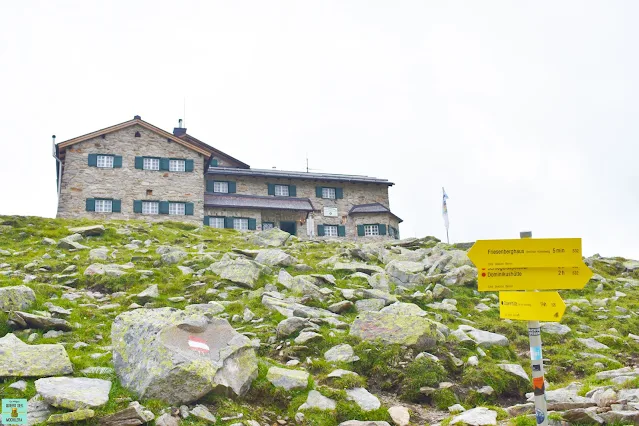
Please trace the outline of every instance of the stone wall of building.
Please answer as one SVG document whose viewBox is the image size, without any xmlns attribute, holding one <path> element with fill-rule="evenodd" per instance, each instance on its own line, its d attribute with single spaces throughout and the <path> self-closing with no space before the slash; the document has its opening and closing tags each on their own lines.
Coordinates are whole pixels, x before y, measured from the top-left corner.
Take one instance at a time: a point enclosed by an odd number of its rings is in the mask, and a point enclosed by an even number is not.
<svg viewBox="0 0 639 426">
<path fill-rule="evenodd" d="M 142 219 L 151 221 L 176 220 L 203 223 L 203 199 L 204 185 L 203 168 L 206 160 L 203 155 L 139 126 L 135 125 L 127 128 L 70 146 L 66 151 L 57 215 L 66 218 L 86 217 L 97 219 Z M 133 200 L 148 200 L 186 202 L 194 203 L 194 215 L 177 216 L 161 214 L 155 215 L 145 215 L 133 212 Z M 135 156 L 149 156 L 167 158 L 189 159 L 194 160 L 194 172 L 177 172 L 142 170 L 135 168 Z M 86 198 L 112 198 L 121 200 L 121 213 L 99 213 L 86 211 Z M 101 168 L 88 166 L 88 153 L 122 155 L 122 168 Z M 140 137 L 135 137 L 135 132 L 140 132 Z M 152 191 L 152 195 L 147 195 L 147 191 Z"/>
</svg>

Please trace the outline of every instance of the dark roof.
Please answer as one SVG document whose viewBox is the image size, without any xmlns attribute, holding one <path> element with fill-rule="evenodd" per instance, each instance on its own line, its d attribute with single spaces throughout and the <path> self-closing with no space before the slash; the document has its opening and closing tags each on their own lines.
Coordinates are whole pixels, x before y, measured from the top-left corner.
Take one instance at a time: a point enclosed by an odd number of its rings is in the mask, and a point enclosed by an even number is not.
<svg viewBox="0 0 639 426">
<path fill-rule="evenodd" d="M 293 171 L 287 171 L 272 169 L 242 169 L 222 167 L 209 167 L 207 174 L 224 175 L 254 176 L 258 177 L 275 178 L 283 178 L 307 180 L 324 181 L 348 182 L 357 183 L 369 183 L 382 184 L 390 186 L 395 184 L 386 179 L 382 179 L 373 177 L 357 175 L 330 174 L 326 173 L 316 173 Z"/>
<path fill-rule="evenodd" d="M 307 211 L 314 211 L 311 201 L 307 198 L 280 197 L 268 196 L 259 196 L 236 194 L 222 194 L 204 193 L 204 203 L 205 207 L 218 207 L 241 208 L 273 209 L 282 210 Z"/>
<path fill-rule="evenodd" d="M 211 146 L 188 134 L 184 133 L 183 135 L 177 136 L 178 137 L 204 149 L 209 150 L 213 155 L 227 159 L 238 164 L 238 166 L 242 168 L 249 169 L 250 167 L 248 164 L 244 163 L 229 155 Z"/>
<path fill-rule="evenodd" d="M 349 212 L 349 215 L 357 214 L 378 213 L 387 213 L 397 218 L 400 223 L 404 221 L 403 220 L 391 212 L 389 208 L 379 203 L 372 203 L 368 204 L 364 204 L 358 205 L 353 206 Z"/>
</svg>

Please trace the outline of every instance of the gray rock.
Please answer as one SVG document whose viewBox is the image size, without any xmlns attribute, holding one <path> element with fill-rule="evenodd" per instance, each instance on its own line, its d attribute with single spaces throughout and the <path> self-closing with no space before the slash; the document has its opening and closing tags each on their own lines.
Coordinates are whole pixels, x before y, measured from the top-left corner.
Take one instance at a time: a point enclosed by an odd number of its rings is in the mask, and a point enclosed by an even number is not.
<svg viewBox="0 0 639 426">
<path fill-rule="evenodd" d="M 632 424 L 636 425 L 639 424 L 639 410 L 611 410 L 613 411 L 606 412 L 599 415 L 607 424 Z"/>
<path fill-rule="evenodd" d="M 350 301 L 346 300 L 344 301 L 338 302 L 328 306 L 328 310 L 334 313 L 339 314 L 340 314 L 352 308 L 354 304 Z"/>
<path fill-rule="evenodd" d="M 158 284 L 153 284 L 144 290 L 136 296 L 137 298 L 139 303 L 145 303 L 150 302 L 158 298 L 159 298 Z"/>
<path fill-rule="evenodd" d="M 108 258 L 108 249 L 104 248 L 97 248 L 95 249 L 91 249 L 89 252 L 89 259 L 92 260 L 107 260 Z"/>
<path fill-rule="evenodd" d="M 132 401 L 128 407 L 113 414 L 99 419 L 99 424 L 103 426 L 131 426 L 140 425 L 152 421 L 155 417 L 152 412 L 147 410 L 136 401 Z"/>
<path fill-rule="evenodd" d="M 156 426 L 178 426 L 179 424 L 179 419 L 175 417 L 174 417 L 168 413 L 165 413 L 158 417 L 155 422 Z"/>
<path fill-rule="evenodd" d="M 349 420 L 339 424 L 339 426 L 390 426 L 388 422 L 384 421 L 367 421 L 353 420 Z"/>
<path fill-rule="evenodd" d="M 66 249 L 71 250 L 69 249 L 77 250 L 88 249 L 89 247 L 83 245 L 77 242 L 70 239 L 70 237 L 65 237 L 67 238 L 63 238 L 58 242 L 57 247 L 59 248 Z"/>
<path fill-rule="evenodd" d="M 436 323 L 428 319 L 416 316 L 400 315 L 378 312 L 363 312 L 358 315 L 351 325 L 350 334 L 366 341 L 380 341 L 384 344 L 397 344 L 414 347 L 419 350 L 427 350 L 433 347 L 444 338 L 443 334 L 439 331 Z"/>
<path fill-rule="evenodd" d="M 71 331 L 72 329 L 71 325 L 67 321 L 62 319 L 31 314 L 19 311 L 11 311 L 8 318 L 21 328 L 32 328 L 45 330 L 54 329 L 66 331 Z"/>
<path fill-rule="evenodd" d="M 419 306 L 413 303 L 395 302 L 384 308 L 379 312 L 383 313 L 399 315 L 414 316 L 424 317 L 427 316 L 426 311 L 422 310 Z"/>
<path fill-rule="evenodd" d="M 41 395 L 46 402 L 53 406 L 66 408 L 72 410 L 104 406 L 108 402 L 111 385 L 110 381 L 100 379 L 82 378 L 58 377 L 50 377 L 36 380 L 35 385 L 37 393 Z"/>
<path fill-rule="evenodd" d="M 460 413 L 466 411 L 464 407 L 460 404 L 455 404 L 453 405 L 448 407 L 448 411 L 453 414 L 458 413 Z"/>
<path fill-rule="evenodd" d="M 327 375 L 327 378 L 340 378 L 345 376 L 350 375 L 358 376 L 358 374 L 354 372 L 348 370 L 340 369 L 336 369 Z"/>
<path fill-rule="evenodd" d="M 335 410 L 336 406 L 336 402 L 333 400 L 324 396 L 316 390 L 311 390 L 308 395 L 306 402 L 302 404 L 299 408 L 299 410 L 311 409 L 313 408 L 321 410 Z"/>
<path fill-rule="evenodd" d="M 27 310 L 32 306 L 36 299 L 35 294 L 32 289 L 24 285 L 17 286 L 1 287 L 0 290 L 0 311 L 23 310 Z"/>
<path fill-rule="evenodd" d="M 324 357 L 327 361 L 332 362 L 353 362 L 359 360 L 359 357 L 355 356 L 353 349 L 350 345 L 346 344 L 341 344 L 332 348 L 325 352 Z"/>
<path fill-rule="evenodd" d="M 424 275 L 425 268 L 424 264 L 420 262 L 404 261 L 400 261 L 394 260 L 387 264 L 385 269 L 391 280 L 397 284 L 408 288 L 412 288 L 425 282 L 425 273 Z"/>
<path fill-rule="evenodd" d="M 102 235 L 105 231 L 104 225 L 91 225 L 89 226 L 72 228 L 68 228 L 71 233 L 75 234 L 79 234 L 84 237 L 93 236 L 98 236 Z"/>
<path fill-rule="evenodd" d="M 177 267 L 181 272 L 184 275 L 190 275 L 194 273 L 194 270 L 191 268 L 186 266 L 178 265 Z"/>
<path fill-rule="evenodd" d="M 444 286 L 440 284 L 436 284 L 432 291 L 433 293 L 433 298 L 436 299 L 440 299 L 449 298 L 453 296 L 453 292 L 449 288 Z"/>
<path fill-rule="evenodd" d="M 91 409 L 79 409 L 75 411 L 58 414 L 54 414 L 50 416 L 47 420 L 47 424 L 71 423 L 82 422 L 92 418 L 95 416 L 95 411 Z"/>
<path fill-rule="evenodd" d="M 356 272 L 360 272 L 368 274 L 381 273 L 385 271 L 378 266 L 374 265 L 369 265 L 365 263 L 361 263 L 357 262 L 347 263 L 338 262 L 333 266 L 333 270 L 338 271 Z"/>
<path fill-rule="evenodd" d="M 299 370 L 292 370 L 276 367 L 272 367 L 268 369 L 267 380 L 276 387 L 280 387 L 286 390 L 297 389 L 303 389 L 307 387 L 308 383 L 309 375 L 307 372 Z"/>
<path fill-rule="evenodd" d="M 253 289 L 256 283 L 263 273 L 263 266 L 254 261 L 243 258 L 237 258 L 239 259 L 216 262 L 210 265 L 209 269 L 218 275 L 222 278 L 249 288 Z"/>
<path fill-rule="evenodd" d="M 308 326 L 309 322 L 307 319 L 303 318 L 295 317 L 291 317 L 280 322 L 277 326 L 276 330 L 279 337 L 287 337 L 303 329 Z"/>
<path fill-rule="evenodd" d="M 393 406 L 388 409 L 388 413 L 396 426 L 408 426 L 410 422 L 410 414 L 407 408 L 402 406 Z"/>
<path fill-rule="evenodd" d="M 299 336 L 294 339 L 294 342 L 299 345 L 303 345 L 309 342 L 321 340 L 324 338 L 321 334 L 314 332 L 303 332 L 298 335 Z"/>
<path fill-rule="evenodd" d="M 257 375 L 257 358 L 249 338 L 236 332 L 225 319 L 211 318 L 195 313 L 188 313 L 170 308 L 127 311 L 114 319 L 111 331 L 114 367 L 122 385 L 135 392 L 143 399 L 156 398 L 172 404 L 195 401 L 217 388 L 232 390 L 236 395 L 244 395 Z M 196 329 L 191 328 L 197 323 Z"/>
<path fill-rule="evenodd" d="M 571 423 L 585 425 L 604 424 L 604 420 L 597 413 L 587 409 L 579 408 L 566 411 L 561 415 L 565 420 Z"/>
<path fill-rule="evenodd" d="M 613 370 L 603 371 L 596 374 L 596 379 L 601 380 L 611 379 L 613 378 L 625 376 L 632 377 L 639 377 L 639 368 L 624 367 L 619 369 Z"/>
<path fill-rule="evenodd" d="M 256 256 L 255 261 L 261 264 L 269 266 L 290 266 L 294 265 L 298 263 L 298 259 L 297 259 L 280 249 L 268 249 L 264 250 L 260 250 Z"/>
<path fill-rule="evenodd" d="M 502 335 L 486 331 L 475 329 L 473 329 L 466 332 L 480 347 L 501 346 L 507 346 L 509 343 L 508 338 Z"/>
<path fill-rule="evenodd" d="M 386 304 L 383 299 L 363 299 L 361 300 L 357 300 L 355 304 L 357 312 L 380 311 Z"/>
<path fill-rule="evenodd" d="M 54 239 L 48 238 L 44 237 L 46 238 L 43 238 L 42 243 L 44 245 L 56 245 L 57 243 Z"/>
<path fill-rule="evenodd" d="M 466 411 L 459 415 L 453 418 L 450 423 L 452 425 L 459 423 L 476 426 L 487 425 L 497 425 L 497 412 L 483 407 L 478 407 Z"/>
<path fill-rule="evenodd" d="M 497 364 L 498 367 L 505 371 L 521 378 L 526 381 L 530 380 L 527 374 L 521 365 L 517 364 L 507 364 L 503 363 L 501 364 Z"/>
<path fill-rule="evenodd" d="M 541 323 L 541 330 L 544 332 L 549 334 L 564 335 L 571 331 L 570 327 L 556 322 Z"/>
<path fill-rule="evenodd" d="M 369 392 L 364 388 L 355 388 L 351 389 L 346 389 L 347 399 L 353 401 L 364 411 L 368 411 L 375 410 L 381 407 L 381 403 L 377 397 Z"/>
<path fill-rule="evenodd" d="M 383 273 L 377 273 L 367 277 L 368 282 L 370 286 L 374 289 L 380 290 L 386 292 L 390 290 L 389 284 L 390 278 L 387 274 Z"/>
<path fill-rule="evenodd" d="M 593 399 L 577 395 L 582 386 L 580 383 L 575 382 L 566 387 L 552 390 L 546 390 L 546 396 L 548 408 L 550 410 L 560 411 L 581 408 L 587 408 L 597 405 L 591 400 Z M 534 395 L 530 394 L 527 402 L 534 402 Z"/>
<path fill-rule="evenodd" d="M 292 236 L 286 232 L 281 230 L 278 228 L 272 228 L 264 231 L 252 233 L 249 237 L 249 241 L 254 244 L 263 247 L 279 247 L 284 245 L 289 239 Z"/>
<path fill-rule="evenodd" d="M 181 260 L 187 256 L 187 253 L 181 250 L 176 249 L 169 252 L 161 255 L 161 261 L 165 264 L 176 264 L 180 262 Z"/>
<path fill-rule="evenodd" d="M 26 391 L 27 385 L 26 381 L 22 380 L 20 380 L 13 383 L 8 386 L 9 388 L 16 389 L 22 392 Z"/>
<path fill-rule="evenodd" d="M 593 338 L 577 338 L 577 342 L 578 341 L 587 347 L 587 348 L 595 350 L 601 350 L 610 349 L 608 346 L 597 341 Z"/>
<path fill-rule="evenodd" d="M 190 414 L 204 421 L 212 424 L 216 423 L 216 419 L 215 417 L 205 406 L 198 404 L 190 411 Z"/>
<path fill-rule="evenodd" d="M 32 426 L 41 423 L 47 420 L 51 414 L 51 406 L 43 400 L 40 395 L 36 395 L 28 401 L 27 406 L 27 425 Z"/>
<path fill-rule="evenodd" d="M 218 314 L 224 312 L 225 307 L 219 303 L 213 301 L 206 304 L 201 304 L 187 305 L 184 310 L 188 313 L 198 313 L 206 316 L 212 318 Z"/>
</svg>

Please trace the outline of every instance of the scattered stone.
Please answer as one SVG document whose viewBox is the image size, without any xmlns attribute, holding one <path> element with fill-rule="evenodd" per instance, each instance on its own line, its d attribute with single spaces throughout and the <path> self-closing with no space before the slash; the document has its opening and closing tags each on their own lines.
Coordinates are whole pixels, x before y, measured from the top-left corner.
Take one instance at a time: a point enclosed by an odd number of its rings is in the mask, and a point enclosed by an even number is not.
<svg viewBox="0 0 639 426">
<path fill-rule="evenodd" d="M 0 377 L 38 377 L 70 374 L 73 372 L 73 368 L 64 346 L 57 344 L 29 345 L 23 342 L 11 333 L 9 333 L 0 339 Z"/>
<path fill-rule="evenodd" d="M 257 360 L 255 351 L 249 338 L 236 332 L 225 319 L 215 317 L 210 318 L 198 313 L 190 313 L 170 308 L 159 308 L 124 312 L 115 318 L 111 330 L 111 340 L 113 347 L 113 361 L 115 370 L 122 385 L 135 392 L 143 399 L 157 398 L 169 403 L 186 403 L 198 400 L 218 387 L 230 389 L 239 396 L 247 392 L 252 382 L 257 376 Z"/>
<path fill-rule="evenodd" d="M 369 265 L 365 263 L 351 262 L 353 263 L 346 263 L 338 262 L 333 266 L 333 270 L 338 271 L 357 272 L 361 272 L 366 274 L 381 273 L 385 271 L 378 266 L 373 265 Z"/>
<path fill-rule="evenodd" d="M 419 350 L 425 350 L 433 348 L 444 337 L 439 331 L 436 323 L 428 319 L 416 316 L 400 315 L 378 312 L 363 312 L 357 316 L 351 325 L 350 334 L 366 341 L 380 341 L 385 344 L 397 344 L 414 347 Z"/>
<path fill-rule="evenodd" d="M 507 346 L 509 343 L 508 338 L 502 335 L 486 331 L 475 329 L 471 329 L 466 332 L 480 347 L 501 346 Z"/>
<path fill-rule="evenodd" d="M 571 331 L 570 327 L 560 323 L 554 322 L 541 323 L 541 331 L 549 334 L 564 335 Z"/>
<path fill-rule="evenodd" d="M 384 421 L 364 421 L 354 420 L 350 420 L 341 423 L 337 426 L 390 426 L 388 422 Z"/>
<path fill-rule="evenodd" d="M 299 410 L 311 409 L 313 408 L 321 410 L 335 410 L 336 406 L 336 402 L 333 400 L 324 396 L 316 390 L 311 390 L 308 395 L 306 402 L 302 404 L 299 408 Z"/>
<path fill-rule="evenodd" d="M 29 309 L 32 306 L 36 299 L 34 291 L 30 288 L 24 285 L 17 286 L 0 287 L 0 311 L 25 310 Z"/>
<path fill-rule="evenodd" d="M 355 356 L 353 349 L 350 345 L 346 344 L 341 344 L 332 348 L 325 352 L 324 357 L 327 361 L 332 362 L 353 362 L 359 360 L 359 357 Z"/>
<path fill-rule="evenodd" d="M 402 406 L 393 406 L 388 409 L 388 413 L 396 426 L 408 426 L 410 422 L 410 416 L 409 412 L 407 408 Z"/>
<path fill-rule="evenodd" d="M 281 387 L 287 390 L 302 388 L 306 388 L 308 384 L 309 375 L 307 372 L 299 370 L 292 370 L 276 367 L 272 367 L 268 369 L 267 380 L 277 387 Z"/>
<path fill-rule="evenodd" d="M 102 235 L 105 231 L 104 225 L 90 225 L 90 226 L 71 228 L 67 229 L 74 234 L 79 234 L 84 237 L 93 236 L 98 236 Z"/>
<path fill-rule="evenodd" d="M 364 299 L 360 300 L 357 300 L 355 304 L 357 312 L 369 312 L 373 311 L 376 312 L 381 310 L 386 304 L 383 299 Z"/>
<path fill-rule="evenodd" d="M 521 365 L 517 364 L 497 364 L 498 367 L 507 372 L 517 376 L 521 378 L 526 381 L 530 380 L 527 374 Z"/>
<path fill-rule="evenodd" d="M 98 248 L 94 249 L 89 250 L 89 259 L 93 261 L 96 260 L 107 260 L 108 258 L 108 249 L 104 248 Z"/>
<path fill-rule="evenodd" d="M 324 337 L 320 334 L 315 332 L 302 332 L 299 336 L 294 339 L 294 343 L 302 345 L 313 341 L 322 340 L 323 338 Z"/>
<path fill-rule="evenodd" d="M 243 286 L 253 289 L 257 281 L 263 273 L 263 266 L 256 262 L 245 258 L 239 258 L 232 260 L 220 261 L 210 265 L 209 269 L 222 278 Z"/>
<path fill-rule="evenodd" d="M 601 343 L 597 341 L 593 338 L 577 338 L 577 340 L 588 348 L 590 349 L 597 350 L 601 350 L 610 349 L 608 346 Z"/>
<path fill-rule="evenodd" d="M 268 249 L 264 250 L 260 250 L 255 258 L 255 261 L 261 264 L 269 266 L 291 266 L 297 264 L 299 260 L 279 249 Z"/>
<path fill-rule="evenodd" d="M 38 424 L 43 422 L 48 419 L 51 414 L 51 406 L 43 400 L 40 395 L 36 395 L 27 402 L 27 424 L 30 426 Z"/>
<path fill-rule="evenodd" d="M 136 401 L 132 401 L 126 409 L 120 411 L 108 416 L 99 419 L 99 424 L 105 426 L 131 426 L 140 425 L 152 421 L 155 417 L 151 411 L 143 409 L 145 408 Z"/>
<path fill-rule="evenodd" d="M 497 425 L 497 412 L 483 407 L 479 407 L 468 410 L 457 416 L 452 419 L 450 423 L 452 425 L 459 423 L 475 426 L 490 425 Z"/>
<path fill-rule="evenodd" d="M 9 385 L 9 388 L 12 388 L 20 391 L 23 392 L 25 391 L 27 387 L 27 383 L 23 380 L 19 380 Z"/>
<path fill-rule="evenodd" d="M 56 377 L 50 377 L 36 380 L 35 383 L 36 390 L 43 398 L 48 403 L 57 407 L 63 407 L 72 410 L 103 406 L 108 402 L 111 385 L 110 381 L 100 379 L 84 378 Z"/>
<path fill-rule="evenodd" d="M 564 388 L 550 390 L 546 390 L 546 397 L 548 406 L 548 410 L 560 411 L 581 408 L 587 408 L 597 405 L 591 400 L 593 399 L 577 395 L 582 386 L 582 384 L 575 382 Z M 534 402 L 534 396 L 531 392 L 528 402 Z"/>
<path fill-rule="evenodd" d="M 448 407 L 448 411 L 452 414 L 459 413 L 466 411 L 464 407 L 462 405 L 458 404 L 454 404 L 454 405 Z"/>
<path fill-rule="evenodd" d="M 178 426 L 179 422 L 178 418 L 175 417 L 168 413 L 164 413 L 156 419 L 155 424 L 157 426 Z"/>
<path fill-rule="evenodd" d="M 364 411 L 368 411 L 375 410 L 381 407 L 381 403 L 377 397 L 369 392 L 364 388 L 355 388 L 351 389 L 346 389 L 347 399 L 353 401 Z"/>
<path fill-rule="evenodd" d="M 443 286 L 440 284 L 436 284 L 432 291 L 434 300 L 435 299 L 440 299 L 449 298 L 453 296 L 453 292 L 447 287 Z"/>
<path fill-rule="evenodd" d="M 358 376 L 358 374 L 354 372 L 347 370 L 340 369 L 336 369 L 327 375 L 327 378 L 340 378 L 345 376 L 350 375 Z"/>
<path fill-rule="evenodd" d="M 344 301 L 338 302 L 331 305 L 326 308 L 330 311 L 337 314 L 340 314 L 352 308 L 353 307 L 353 303 L 351 301 L 345 300 Z"/>
<path fill-rule="evenodd" d="M 271 228 L 273 229 L 266 230 L 259 232 L 251 233 L 249 240 L 254 244 L 263 247 L 279 247 L 284 245 L 288 241 L 291 236 L 290 234 L 277 228 Z"/>
<path fill-rule="evenodd" d="M 576 424 L 585 425 L 604 424 L 604 420 L 595 412 L 587 409 L 580 408 L 566 411 L 561 416 L 568 422 Z"/>
<path fill-rule="evenodd" d="M 158 286 L 157 284 L 153 284 L 144 290 L 136 296 L 138 300 L 139 303 L 147 303 L 159 298 L 159 293 Z"/>
<path fill-rule="evenodd" d="M 190 409 L 190 414 L 204 421 L 212 424 L 216 423 L 216 419 L 214 415 L 204 406 L 198 403 L 191 411 Z"/>
<path fill-rule="evenodd" d="M 303 318 L 296 317 L 292 317 L 284 320 L 278 323 L 276 330 L 279 337 L 287 337 L 307 327 L 309 323 L 307 319 Z"/>
<path fill-rule="evenodd" d="M 64 423 L 68 423 L 82 421 L 87 420 L 93 418 L 95 414 L 94 410 L 90 409 L 80 409 L 75 411 L 59 414 L 53 414 L 48 418 L 47 423 L 49 424 Z"/>
</svg>

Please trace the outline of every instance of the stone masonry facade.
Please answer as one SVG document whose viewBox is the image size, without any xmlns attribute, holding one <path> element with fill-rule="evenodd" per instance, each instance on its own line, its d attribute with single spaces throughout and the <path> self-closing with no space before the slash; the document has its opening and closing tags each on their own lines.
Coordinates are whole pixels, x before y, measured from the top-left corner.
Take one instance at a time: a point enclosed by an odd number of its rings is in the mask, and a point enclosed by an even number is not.
<svg viewBox="0 0 639 426">
<path fill-rule="evenodd" d="M 203 206 L 204 166 L 206 160 L 203 155 L 174 142 L 140 126 L 135 125 L 112 133 L 106 134 L 104 140 L 101 136 L 67 147 L 59 197 L 57 217 L 72 218 L 87 217 L 95 219 L 141 219 L 151 221 L 169 220 L 169 219 L 202 223 L 204 210 Z M 194 215 L 177 216 L 161 214 L 145 215 L 133 211 L 133 200 L 185 202 L 194 203 Z M 173 172 L 135 169 L 135 156 L 186 159 L 192 159 L 194 167 L 192 172 Z M 86 198 L 109 198 L 121 200 L 121 213 L 99 213 L 86 211 Z M 118 168 L 102 168 L 88 166 L 88 154 L 108 154 L 122 156 L 122 166 Z M 137 131 L 141 137 L 134 137 Z"/>
</svg>

